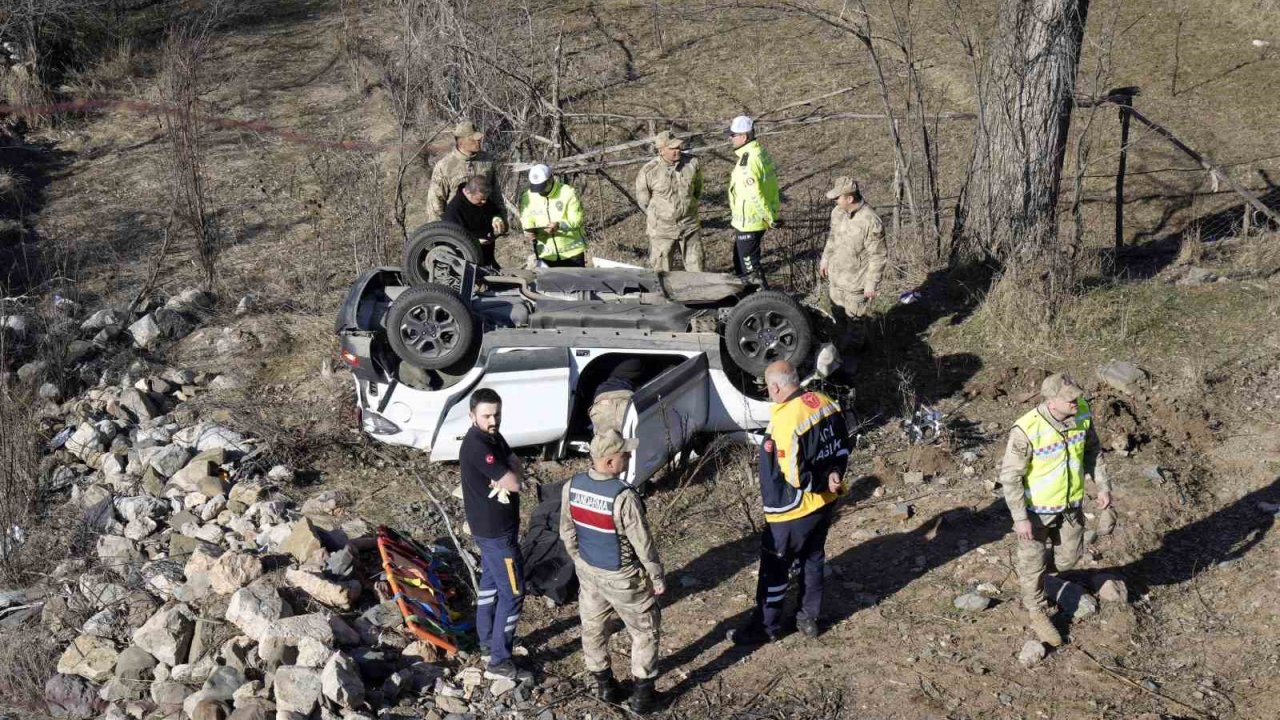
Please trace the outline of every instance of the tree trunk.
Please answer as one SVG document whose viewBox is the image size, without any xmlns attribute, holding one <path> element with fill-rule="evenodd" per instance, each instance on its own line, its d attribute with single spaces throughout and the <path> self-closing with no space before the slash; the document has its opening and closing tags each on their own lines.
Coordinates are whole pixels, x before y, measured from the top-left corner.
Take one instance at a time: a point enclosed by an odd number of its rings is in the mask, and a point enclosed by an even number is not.
<svg viewBox="0 0 1280 720">
<path fill-rule="evenodd" d="M 1073 102 L 1076 77 L 1089 0 L 1000 0 L 996 29 L 983 76 L 978 78 L 978 112 L 973 157 L 956 218 L 957 251 L 993 259 L 1004 265 L 1037 266 L 1037 274 L 1047 270 L 1045 261 L 1055 254 L 1057 200 Z"/>
</svg>

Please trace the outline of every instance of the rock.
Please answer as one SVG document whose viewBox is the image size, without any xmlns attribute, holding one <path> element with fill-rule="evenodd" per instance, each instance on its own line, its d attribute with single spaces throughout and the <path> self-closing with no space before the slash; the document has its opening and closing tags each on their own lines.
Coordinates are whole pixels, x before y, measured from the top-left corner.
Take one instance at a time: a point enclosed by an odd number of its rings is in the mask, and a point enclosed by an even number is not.
<svg viewBox="0 0 1280 720">
<path fill-rule="evenodd" d="M 980 612 L 989 608 L 993 602 L 991 598 L 977 593 L 966 593 L 955 598 L 952 605 L 958 610 L 969 612 Z"/>
<path fill-rule="evenodd" d="M 323 549 L 321 542 L 310 519 L 304 517 L 293 524 L 289 535 L 279 549 L 283 553 L 291 555 L 300 563 L 306 563 L 313 553 Z"/>
<path fill-rule="evenodd" d="M 200 527 L 194 534 L 196 538 L 212 544 L 220 544 L 225 538 L 225 532 L 221 527 L 214 523 L 210 523 Z"/>
<path fill-rule="evenodd" d="M 81 330 L 87 332 L 95 332 L 111 325 L 121 325 L 123 321 L 117 311 L 111 308 L 105 308 L 95 312 L 79 325 Z"/>
<path fill-rule="evenodd" d="M 129 522 L 125 527 L 124 532 L 125 537 L 136 542 L 139 542 L 155 533 L 158 528 L 158 522 L 147 517 L 143 517 Z"/>
<path fill-rule="evenodd" d="M 1176 284 L 1181 285 L 1200 285 L 1212 283 L 1218 280 L 1218 276 L 1214 273 L 1202 267 L 1193 266 L 1188 268 L 1183 277 L 1178 280 Z"/>
<path fill-rule="evenodd" d="M 1133 395 L 1139 394 L 1146 379 L 1146 373 L 1131 362 L 1113 360 L 1098 369 L 1097 373 L 1100 380 L 1115 389 L 1126 394 Z"/>
<path fill-rule="evenodd" d="M 1143 468 L 1143 474 L 1145 478 L 1157 484 L 1162 484 L 1166 481 L 1161 467 L 1157 465 L 1148 465 Z"/>
<path fill-rule="evenodd" d="M 157 664 L 157 660 L 147 652 L 135 646 L 130 646 L 121 652 L 116 660 L 115 669 L 115 677 L 128 681 L 150 681 L 152 673 Z"/>
<path fill-rule="evenodd" d="M 274 679 L 274 693 L 278 710 L 301 713 L 305 715 L 310 714 L 320 701 L 322 690 L 320 672 L 314 668 L 304 667 L 288 666 L 277 669 Z"/>
<path fill-rule="evenodd" d="M 96 353 L 98 349 L 96 345 L 90 341 L 80 340 L 74 340 L 66 345 L 64 360 L 69 364 L 74 364 L 86 359 Z"/>
<path fill-rule="evenodd" d="M 925 476 L 923 472 L 915 471 L 903 473 L 903 479 L 905 485 L 912 486 L 923 485 L 925 481 Z"/>
<path fill-rule="evenodd" d="M 356 645 L 360 637 L 338 617 L 322 613 L 313 613 L 285 618 L 272 623 L 262 636 L 258 650 L 263 661 L 269 664 L 284 662 L 310 667 L 321 667 L 328 659 L 336 645 Z"/>
<path fill-rule="evenodd" d="M 135 422 L 145 422 L 153 419 L 160 414 L 148 395 L 136 389 L 127 389 L 121 395 L 119 401 L 120 405 L 129 412 Z"/>
<path fill-rule="evenodd" d="M 57 385 L 51 382 L 46 382 L 41 384 L 37 391 L 37 395 L 42 399 L 48 400 L 56 402 L 61 398 L 61 391 Z"/>
<path fill-rule="evenodd" d="M 159 706 L 162 711 L 173 711 L 179 709 L 190 692 L 188 686 L 178 682 L 166 680 L 152 682 L 150 690 L 151 697 L 154 703 Z"/>
<path fill-rule="evenodd" d="M 1052 575 L 1046 575 L 1044 581 L 1044 589 L 1047 596 L 1066 614 L 1076 619 L 1082 619 L 1098 612 L 1098 601 L 1078 584 L 1067 581 Z"/>
<path fill-rule="evenodd" d="M 153 518 L 160 519 L 168 516 L 170 511 L 169 504 L 157 498 L 149 496 L 129 496 L 115 499 L 114 506 L 117 513 L 126 521 L 131 521 L 141 518 Z"/>
<path fill-rule="evenodd" d="M 17 337 L 21 337 L 25 336 L 28 326 L 28 321 L 25 316 L 9 314 L 7 315 L 0 315 L 0 331 L 10 333 Z"/>
<path fill-rule="evenodd" d="M 115 535 L 101 535 L 96 546 L 97 555 L 104 567 L 124 577 L 130 573 L 131 569 L 142 562 L 142 556 L 134 542 L 126 537 Z"/>
<path fill-rule="evenodd" d="M 906 521 L 913 515 L 913 507 L 908 503 L 895 503 L 890 508 L 890 514 L 892 518 L 901 521 Z"/>
<path fill-rule="evenodd" d="M 229 506 L 239 502 L 241 506 L 240 512 L 244 512 L 248 507 L 260 501 L 266 495 L 266 488 L 262 483 L 246 481 L 238 483 L 231 487 L 228 493 Z"/>
<path fill-rule="evenodd" d="M 178 340 L 188 335 L 196 328 L 196 324 L 183 313 L 169 308 L 162 308 L 151 313 L 155 324 L 163 336 L 172 340 Z"/>
<path fill-rule="evenodd" d="M 186 662 L 194 628 L 194 615 L 185 604 L 178 604 L 164 608 L 153 616 L 133 634 L 133 643 L 167 665 L 172 666 Z"/>
<path fill-rule="evenodd" d="M 169 478 L 187 466 L 191 456 L 188 450 L 175 443 L 161 448 L 150 457 L 148 464 L 161 476 Z"/>
<path fill-rule="evenodd" d="M 1115 603 L 1127 603 L 1128 597 L 1128 591 L 1127 586 L 1124 581 L 1117 578 L 1109 578 L 1102 581 L 1097 590 L 1097 596 L 1102 602 Z"/>
<path fill-rule="evenodd" d="M 195 457 L 170 478 L 171 485 L 188 494 L 199 492 L 204 494 L 202 488 L 206 487 L 207 482 L 210 489 L 216 489 L 214 496 L 223 492 L 220 466 L 202 456 Z"/>
<path fill-rule="evenodd" d="M 226 615 L 227 620 L 231 622 L 245 634 L 260 643 L 274 623 L 292 615 L 292 609 L 280 596 L 276 589 L 263 583 L 256 583 L 235 592 L 232 596 Z"/>
<path fill-rule="evenodd" d="M 182 586 L 185 578 L 182 565 L 175 561 L 166 559 L 154 561 L 143 566 L 142 574 L 150 591 L 162 598 L 172 598 L 178 588 Z"/>
<path fill-rule="evenodd" d="M 1046 650 L 1044 644 L 1035 640 L 1027 640 L 1018 655 L 1018 662 L 1027 668 L 1033 667 L 1043 660 L 1046 655 Z"/>
<path fill-rule="evenodd" d="M 81 677 L 62 674 L 55 674 L 46 681 L 44 688 L 44 698 L 50 715 L 56 718 L 68 718 L 76 720 L 87 720 L 99 714 L 105 705 L 97 696 L 96 688 L 88 681 Z"/>
<path fill-rule="evenodd" d="M 362 590 L 360 583 L 354 580 L 331 580 L 317 574 L 292 568 L 286 571 L 285 579 L 291 586 L 301 589 L 320 603 L 342 609 L 351 609 Z"/>
<path fill-rule="evenodd" d="M 141 349 L 146 350 L 154 348 L 162 335 L 160 328 L 152 314 L 148 314 L 133 323 L 128 327 L 127 332 L 132 339 L 134 345 Z"/>
<path fill-rule="evenodd" d="M 263 569 L 261 561 L 255 556 L 245 553 L 228 552 L 219 557 L 210 571 L 209 580 L 211 588 L 218 594 L 231 594 L 248 585 L 263 575 Z"/>
<path fill-rule="evenodd" d="M 91 454 L 102 452 L 105 448 L 105 440 L 92 423 L 81 423 L 63 447 L 70 453 L 83 460 L 87 459 Z"/>
<path fill-rule="evenodd" d="M 323 695 L 342 707 L 351 709 L 360 705 L 364 700 L 365 688 L 356 662 L 342 652 L 335 652 L 326 663 L 320 675 Z"/>
<path fill-rule="evenodd" d="M 341 578 L 349 578 L 354 573 L 355 563 L 355 556 L 350 547 L 345 547 L 340 550 L 331 554 L 326 563 L 326 570 L 330 575 Z"/>
<path fill-rule="evenodd" d="M 211 310 L 213 306 L 213 296 L 204 291 L 196 288 L 187 288 L 175 296 L 169 298 L 163 308 L 180 312 L 189 312 L 198 311 L 203 312 Z"/>
<path fill-rule="evenodd" d="M 415 657 L 424 662 L 431 663 L 438 662 L 441 658 L 440 650 L 435 646 L 423 641 L 417 640 L 401 651 L 402 657 Z"/>
<path fill-rule="evenodd" d="M 235 453 L 248 453 L 252 448 L 251 444 L 240 434 L 224 426 L 210 423 L 202 423 L 195 426 L 187 428 L 175 434 L 174 440 L 200 452 L 219 449 Z"/>
<path fill-rule="evenodd" d="M 230 702 L 234 697 L 235 693 L 246 681 L 243 671 L 232 667 L 220 666 L 214 669 L 202 686 L 202 691 L 208 693 L 207 697 L 221 701 Z"/>
<path fill-rule="evenodd" d="M 302 504 L 301 511 L 303 515 L 331 515 L 338 509 L 346 504 L 346 497 L 341 491 L 329 490 L 309 498 Z"/>
<path fill-rule="evenodd" d="M 116 636 L 117 627 L 121 620 L 119 611 L 114 607 L 107 607 L 94 614 L 82 625 L 81 630 L 83 634 L 90 635 L 106 639 L 112 639 Z"/>
<path fill-rule="evenodd" d="M 505 678 L 494 680 L 489 689 L 491 694 L 495 697 L 499 697 L 515 689 L 516 685 L 515 681 Z"/>
<path fill-rule="evenodd" d="M 96 636 L 85 634 L 78 637 L 64 651 L 57 664 L 57 672 L 68 675 L 77 675 L 92 682 L 101 683 L 112 677 L 118 653 L 110 641 Z"/>
<path fill-rule="evenodd" d="M 202 697 L 191 709 L 188 713 L 191 720 L 226 720 L 232 712 L 230 707 L 225 703 L 203 697 L 204 691 L 200 691 L 191 697 Z M 188 705 L 184 703 L 184 709 Z"/>
<path fill-rule="evenodd" d="M 235 316 L 243 316 L 253 311 L 256 305 L 255 299 L 253 295 L 244 295 L 238 302 L 234 311 Z"/>
<path fill-rule="evenodd" d="M 436 696 L 435 701 L 438 708 L 448 713 L 455 715 L 465 715 L 470 712 L 470 708 L 467 702 L 458 698 L 447 696 Z"/>
<path fill-rule="evenodd" d="M 222 476 L 221 472 L 208 475 L 200 479 L 198 485 L 198 492 L 210 499 L 221 496 L 225 505 L 226 494 L 229 489 L 230 485 Z"/>
<path fill-rule="evenodd" d="M 242 703 L 238 703 L 233 713 L 229 716 L 228 720 L 270 720 L 276 717 L 276 709 L 274 704 L 262 699 L 256 698 Z"/>
</svg>

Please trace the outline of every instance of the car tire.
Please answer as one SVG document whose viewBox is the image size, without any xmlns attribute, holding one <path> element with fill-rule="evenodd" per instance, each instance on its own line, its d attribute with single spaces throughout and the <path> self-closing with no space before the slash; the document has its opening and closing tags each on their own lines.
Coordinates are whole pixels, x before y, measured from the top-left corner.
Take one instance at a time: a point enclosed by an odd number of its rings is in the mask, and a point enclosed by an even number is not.
<svg viewBox="0 0 1280 720">
<path fill-rule="evenodd" d="M 462 228 L 449 222 L 436 221 L 417 228 L 408 239 L 403 265 L 404 275 L 411 287 L 432 283 L 455 286 L 458 279 L 453 277 L 448 266 L 438 261 L 438 256 L 451 256 L 477 265 L 481 264 L 481 253 L 477 244 L 470 239 Z"/>
<path fill-rule="evenodd" d="M 723 336 L 728 356 L 740 369 L 756 377 L 762 376 L 768 364 L 785 359 L 797 367 L 808 358 L 813 340 L 813 329 L 805 312 L 798 302 L 784 293 L 777 291 L 758 291 L 741 300 L 730 312 L 725 322 Z"/>
<path fill-rule="evenodd" d="M 480 334 L 478 324 L 459 295 L 445 286 L 425 284 L 407 289 L 397 297 L 388 310 L 384 325 L 389 343 L 400 359 L 422 369 L 453 373 L 465 372 L 474 362 Z"/>
</svg>

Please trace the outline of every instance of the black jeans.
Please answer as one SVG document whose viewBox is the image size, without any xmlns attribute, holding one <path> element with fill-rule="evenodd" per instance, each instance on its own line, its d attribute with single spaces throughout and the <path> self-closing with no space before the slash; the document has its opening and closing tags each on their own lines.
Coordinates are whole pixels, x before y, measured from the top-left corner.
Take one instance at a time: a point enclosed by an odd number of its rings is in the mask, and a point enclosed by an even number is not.
<svg viewBox="0 0 1280 720">
<path fill-rule="evenodd" d="M 734 271 L 740 278 L 753 280 L 764 289 L 768 289 L 761 258 L 762 250 L 762 240 L 766 230 L 746 232 L 735 231 Z"/>
<path fill-rule="evenodd" d="M 574 257 L 558 259 L 554 260 L 542 259 L 542 262 L 549 267 L 585 267 L 585 262 L 586 254 L 584 253 Z"/>
<path fill-rule="evenodd" d="M 767 523 L 762 535 L 761 559 L 756 598 L 756 607 L 751 622 L 771 634 L 779 634 L 784 624 L 783 607 L 789 584 L 789 571 L 794 561 L 800 560 L 801 572 L 797 582 L 800 588 L 799 613 L 815 621 L 819 620 L 824 584 L 825 544 L 835 508 L 834 502 L 809 515 L 785 522 Z"/>
</svg>

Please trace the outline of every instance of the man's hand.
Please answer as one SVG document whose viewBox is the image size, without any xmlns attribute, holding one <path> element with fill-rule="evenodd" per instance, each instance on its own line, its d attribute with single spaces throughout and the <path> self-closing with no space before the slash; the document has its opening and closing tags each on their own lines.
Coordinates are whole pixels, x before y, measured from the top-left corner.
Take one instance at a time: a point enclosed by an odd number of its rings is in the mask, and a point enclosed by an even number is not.
<svg viewBox="0 0 1280 720">
<path fill-rule="evenodd" d="M 653 582 L 653 591 L 655 596 L 662 596 L 665 592 L 665 583 L 661 581 Z"/>
<path fill-rule="evenodd" d="M 492 229 L 495 236 L 501 235 L 505 233 L 507 229 L 504 219 L 500 217 L 494 217 L 492 221 Z"/>
<path fill-rule="evenodd" d="M 829 474 L 829 485 L 828 483 L 829 492 L 834 493 L 838 493 L 841 491 L 842 483 L 842 477 L 834 471 Z"/>
<path fill-rule="evenodd" d="M 828 266 L 825 258 L 820 261 L 819 269 L 819 273 L 822 278 L 825 279 L 828 277 Z"/>
<path fill-rule="evenodd" d="M 1033 540 L 1032 526 L 1030 520 L 1023 520 L 1014 522 L 1015 533 L 1020 540 Z"/>
<path fill-rule="evenodd" d="M 557 234 L 560 223 L 558 222 L 552 222 L 549 226 L 547 230 L 548 234 Z"/>
<path fill-rule="evenodd" d="M 1110 492 L 1103 492 L 1098 495 L 1097 501 L 1098 509 L 1101 510 L 1106 510 L 1112 506 L 1112 496 Z"/>
<path fill-rule="evenodd" d="M 874 300 L 878 295 L 877 291 L 869 289 L 865 289 L 864 292 L 864 298 L 869 301 Z"/>
</svg>

